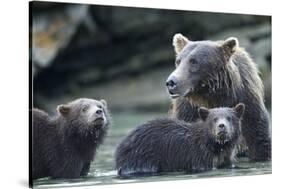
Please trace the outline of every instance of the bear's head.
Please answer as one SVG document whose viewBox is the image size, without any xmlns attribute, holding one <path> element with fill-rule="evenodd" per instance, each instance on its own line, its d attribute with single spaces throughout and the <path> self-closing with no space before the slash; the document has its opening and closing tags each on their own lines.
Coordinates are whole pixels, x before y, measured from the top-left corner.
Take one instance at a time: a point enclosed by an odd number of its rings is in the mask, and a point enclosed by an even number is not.
<svg viewBox="0 0 281 189">
<path fill-rule="evenodd" d="M 245 107 L 246 106 L 242 103 L 238 103 L 234 108 L 222 107 L 224 108 L 217 108 L 209 109 L 202 107 L 198 109 L 198 111 L 200 119 L 204 122 L 204 126 L 207 127 L 209 139 L 214 142 L 220 145 L 224 145 L 228 143 L 234 144 L 233 143 L 233 142 L 238 141 L 240 134 L 240 121 L 242 118 L 244 113 Z"/>
<path fill-rule="evenodd" d="M 173 38 L 173 44 L 176 54 L 176 62 L 175 60 L 176 69 L 171 73 L 166 82 L 166 85 L 171 98 L 184 97 L 190 97 L 193 95 L 197 95 L 203 92 L 208 92 L 216 90 L 223 85 L 227 85 L 226 81 L 221 81 L 219 73 L 225 73 L 225 67 L 231 64 L 231 58 L 232 56 L 239 46 L 238 40 L 233 37 L 229 38 L 224 41 L 191 41 L 187 39 L 187 38 L 180 34 L 175 34 Z"/>
<path fill-rule="evenodd" d="M 63 122 L 65 127 L 64 129 L 67 135 L 76 135 L 81 137 L 85 136 L 89 136 L 92 134 L 96 134 L 95 131 L 103 130 L 107 129 L 109 122 L 109 115 L 107 108 L 107 104 L 105 100 L 100 100 L 100 101 L 92 99 L 84 98 L 79 99 L 75 100 L 66 104 L 59 105 L 57 108 L 60 118 Z"/>
</svg>

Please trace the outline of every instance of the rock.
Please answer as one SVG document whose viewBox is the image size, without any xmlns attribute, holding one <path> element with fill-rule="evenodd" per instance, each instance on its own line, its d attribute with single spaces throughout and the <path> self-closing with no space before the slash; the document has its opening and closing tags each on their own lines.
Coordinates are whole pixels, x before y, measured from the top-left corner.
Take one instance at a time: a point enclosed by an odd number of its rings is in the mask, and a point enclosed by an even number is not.
<svg viewBox="0 0 281 189">
<path fill-rule="evenodd" d="M 60 11 L 53 14 L 45 14 L 34 16 L 32 20 L 32 54 L 33 66 L 36 74 L 38 69 L 48 67 L 52 62 L 60 51 L 62 51 L 69 43 L 76 31 L 79 25 L 85 17 L 87 13 L 88 9 L 87 5 L 72 5 L 64 7 Z M 36 3 L 34 8 L 32 9 L 36 9 Z"/>
</svg>

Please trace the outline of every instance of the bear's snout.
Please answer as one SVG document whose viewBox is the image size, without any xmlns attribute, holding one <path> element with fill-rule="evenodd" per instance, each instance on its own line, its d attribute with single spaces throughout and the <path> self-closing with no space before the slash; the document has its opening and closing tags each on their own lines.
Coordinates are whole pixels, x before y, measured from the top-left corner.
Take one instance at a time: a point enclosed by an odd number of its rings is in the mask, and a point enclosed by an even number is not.
<svg viewBox="0 0 281 189">
<path fill-rule="evenodd" d="M 170 76 L 166 81 L 166 86 L 170 95 L 172 96 L 177 94 L 178 93 L 177 89 L 179 88 L 177 88 L 178 84 L 178 81 L 176 77 L 172 76 Z"/>
<path fill-rule="evenodd" d="M 218 127 L 219 131 L 225 131 L 225 124 L 219 124 Z"/>
</svg>

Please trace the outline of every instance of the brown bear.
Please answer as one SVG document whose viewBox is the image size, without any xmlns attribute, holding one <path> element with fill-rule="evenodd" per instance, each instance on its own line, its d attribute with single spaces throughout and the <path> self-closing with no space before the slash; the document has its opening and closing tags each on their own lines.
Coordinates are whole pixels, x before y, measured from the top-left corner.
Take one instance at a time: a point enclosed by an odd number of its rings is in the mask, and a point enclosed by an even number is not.
<svg viewBox="0 0 281 189">
<path fill-rule="evenodd" d="M 167 89 L 172 99 L 172 107 L 170 111 L 172 117 L 187 121 L 193 121 L 198 118 L 197 111 L 198 107 L 203 106 L 210 108 L 224 106 L 232 106 L 240 102 L 244 103 L 246 107 L 245 114 L 242 123 L 242 134 L 248 148 L 248 157 L 253 161 L 263 161 L 271 159 L 271 139 L 269 133 L 269 116 L 264 103 L 264 93 L 262 81 L 258 74 L 258 70 L 256 65 L 245 50 L 239 46 L 237 38 L 232 37 L 222 41 L 191 41 L 180 34 L 175 34 L 173 40 L 173 44 L 176 54 L 176 62 L 175 60 L 176 69 L 171 73 L 166 82 Z"/>
<path fill-rule="evenodd" d="M 234 108 L 219 108 L 209 109 L 201 107 L 197 110 L 201 119 L 196 122 L 192 122 L 188 123 L 184 121 L 173 118 L 165 118 L 152 120 L 138 127 L 133 131 L 121 142 L 116 151 L 115 158 L 116 166 L 119 176 L 125 177 L 141 175 L 149 175 L 164 172 L 184 171 L 187 173 L 191 173 L 205 171 L 215 168 L 232 167 L 236 148 L 239 143 L 240 133 L 240 122 L 245 108 L 244 104 L 239 104 Z"/>
<path fill-rule="evenodd" d="M 32 158 L 32 178 L 35 179 L 44 177 L 61 178 L 75 178 L 86 175 L 89 170 L 91 161 L 94 159 L 96 150 L 103 140 L 106 134 L 111 121 L 105 100 L 96 101 L 92 99 L 82 98 L 63 105 L 59 105 L 57 108 L 58 113 L 56 116 L 52 117 L 42 110 L 36 109 L 32 110 L 33 121 L 32 132 L 33 145 Z"/>
</svg>

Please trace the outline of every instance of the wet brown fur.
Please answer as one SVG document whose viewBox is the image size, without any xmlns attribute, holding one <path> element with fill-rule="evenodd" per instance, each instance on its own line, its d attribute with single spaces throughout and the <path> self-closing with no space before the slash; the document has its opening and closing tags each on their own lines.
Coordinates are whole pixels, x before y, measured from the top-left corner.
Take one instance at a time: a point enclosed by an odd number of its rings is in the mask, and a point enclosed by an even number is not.
<svg viewBox="0 0 281 189">
<path fill-rule="evenodd" d="M 264 89 L 262 81 L 259 76 L 259 72 L 256 65 L 245 50 L 238 45 L 233 52 L 229 49 L 220 49 L 224 41 L 219 41 L 215 42 L 209 41 L 203 41 L 198 44 L 211 44 L 218 47 L 217 53 L 216 57 L 208 57 L 210 62 L 218 64 L 223 64 L 223 66 L 219 68 L 210 67 L 208 72 L 206 77 L 200 81 L 186 97 L 181 97 L 172 100 L 171 108 L 169 113 L 172 117 L 187 121 L 195 121 L 198 117 L 196 113 L 198 107 L 203 106 L 210 108 L 232 106 L 239 102 L 243 102 L 246 106 L 246 110 L 242 125 L 242 132 L 249 150 L 249 156 L 251 160 L 256 161 L 271 160 L 271 139 L 269 133 L 269 118 L 268 113 L 264 104 Z M 188 56 L 188 52 L 184 52 L 184 48 L 179 56 Z M 201 84 L 205 85 L 203 88 Z"/>
</svg>

